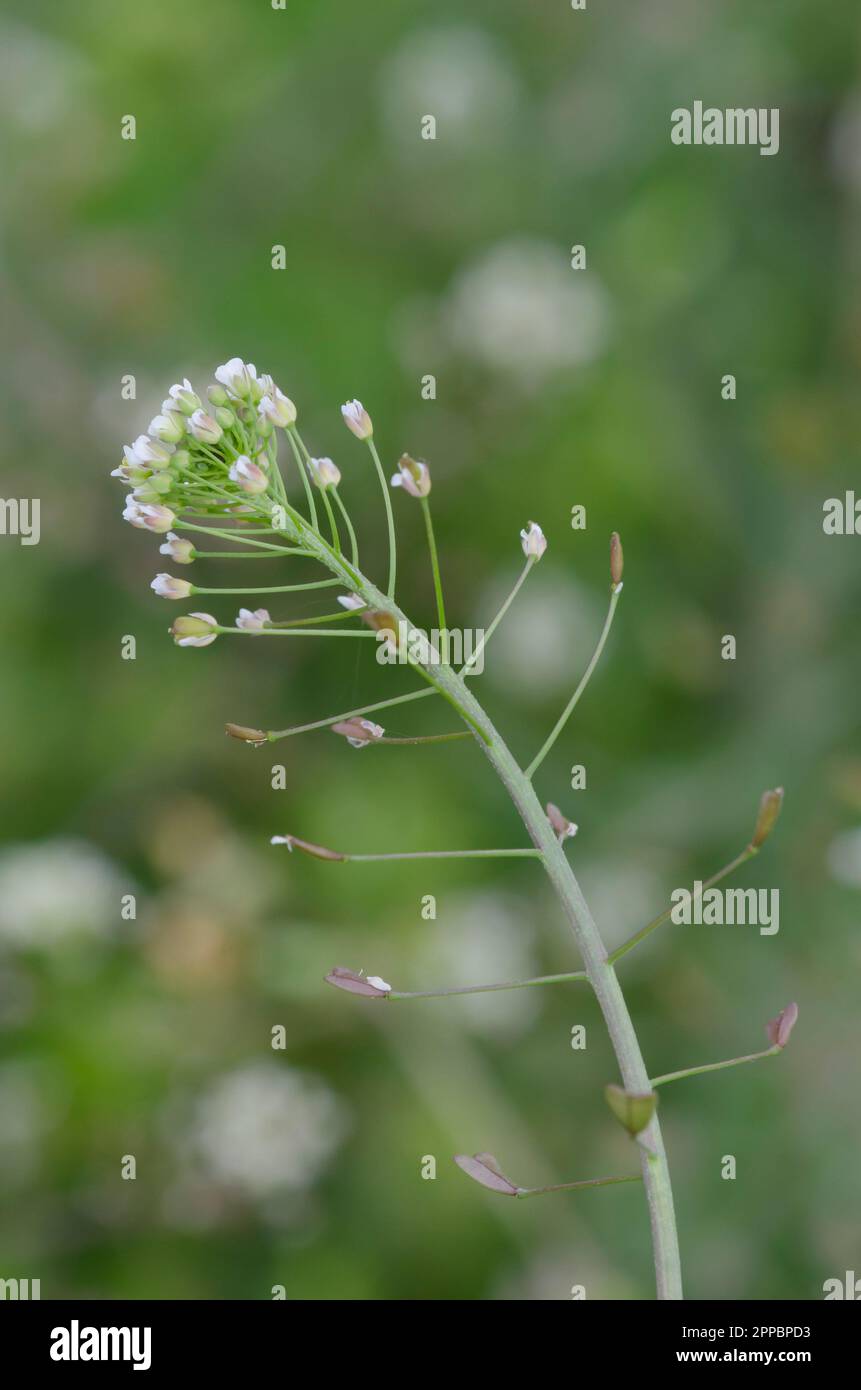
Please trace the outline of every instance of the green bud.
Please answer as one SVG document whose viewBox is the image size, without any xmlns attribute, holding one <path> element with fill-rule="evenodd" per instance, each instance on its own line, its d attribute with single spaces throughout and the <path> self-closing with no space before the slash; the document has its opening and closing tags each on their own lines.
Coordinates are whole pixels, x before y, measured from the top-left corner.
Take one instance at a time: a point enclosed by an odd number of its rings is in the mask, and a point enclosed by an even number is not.
<svg viewBox="0 0 861 1390">
<path fill-rule="evenodd" d="M 221 385 L 212 384 L 207 389 L 207 395 L 211 403 L 219 408 L 227 405 L 229 398 L 227 391 Z"/>
<path fill-rule="evenodd" d="M 780 814 L 784 793 L 782 787 L 767 791 L 762 794 L 754 834 L 750 843 L 750 848 L 758 850 L 770 834 Z"/>
<path fill-rule="evenodd" d="M 235 416 L 232 410 L 223 406 L 218 406 L 214 412 L 217 423 L 225 430 L 231 429 L 235 423 Z"/>
</svg>

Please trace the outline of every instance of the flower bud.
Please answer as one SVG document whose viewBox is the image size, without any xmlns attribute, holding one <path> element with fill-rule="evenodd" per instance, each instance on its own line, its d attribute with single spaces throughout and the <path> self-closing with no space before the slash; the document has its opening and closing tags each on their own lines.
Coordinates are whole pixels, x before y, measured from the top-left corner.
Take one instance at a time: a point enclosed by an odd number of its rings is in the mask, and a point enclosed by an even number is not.
<svg viewBox="0 0 861 1390">
<path fill-rule="evenodd" d="M 484 1187 L 504 1195 L 515 1196 L 522 1190 L 515 1186 L 504 1174 L 494 1156 L 488 1153 L 479 1153 L 473 1156 L 460 1154 L 454 1156 L 454 1162 L 470 1177 Z"/>
<path fill-rule="evenodd" d="M 225 728 L 226 733 L 231 737 L 255 747 L 261 747 L 269 741 L 265 731 L 242 726 L 232 723 L 226 723 Z"/>
<path fill-rule="evenodd" d="M 340 989 L 367 997 L 384 998 L 391 992 L 391 986 L 379 977 L 375 976 L 367 976 L 337 966 L 324 978 L 326 982 Z"/>
<path fill-rule="evenodd" d="M 178 450 L 173 454 L 170 465 L 171 469 L 179 470 L 188 468 L 191 461 L 191 457 L 189 451 L 184 449 Z"/>
<path fill-rule="evenodd" d="M 310 458 L 307 465 L 309 473 L 317 486 L 322 490 L 332 486 L 337 486 L 341 480 L 340 470 L 329 457 L 322 458 Z"/>
<path fill-rule="evenodd" d="M 398 471 L 391 478 L 391 487 L 401 487 L 410 495 L 416 498 L 422 498 L 427 496 L 431 489 L 431 479 L 429 469 L 424 462 L 414 460 L 407 454 L 403 454 L 399 460 Z"/>
<path fill-rule="evenodd" d="M 629 1134 L 634 1137 L 647 1127 L 651 1120 L 657 1106 L 658 1098 L 656 1092 L 638 1093 L 630 1092 L 615 1084 L 608 1084 L 605 1089 L 605 1098 L 610 1109 Z"/>
<path fill-rule="evenodd" d="M 268 479 L 266 474 L 259 466 L 244 455 L 240 455 L 230 467 L 228 477 L 234 482 L 245 492 L 251 495 L 259 494 L 266 491 L 268 484 Z"/>
<path fill-rule="evenodd" d="M 365 601 L 359 596 L 355 594 L 350 594 L 346 595 L 339 595 L 337 600 L 342 607 L 351 611 L 361 609 L 365 607 Z"/>
<path fill-rule="evenodd" d="M 254 364 L 246 364 L 240 358 L 235 357 L 216 369 L 215 375 L 218 382 L 225 387 L 230 395 L 239 399 L 247 399 L 252 396 L 254 388 L 257 384 L 257 376 Z"/>
<path fill-rule="evenodd" d="M 270 613 L 264 608 L 252 611 L 245 608 L 240 608 L 236 621 L 236 627 L 241 630 L 256 633 L 262 632 L 266 624 L 271 622 Z"/>
<path fill-rule="evenodd" d="M 158 504 L 161 500 L 161 493 L 153 486 L 151 480 L 134 489 L 131 495 L 131 499 L 140 504 Z"/>
<path fill-rule="evenodd" d="M 216 444 L 220 439 L 223 432 L 221 427 L 216 420 L 201 408 L 194 411 L 190 418 L 189 427 L 190 431 L 197 440 L 203 443 Z"/>
<path fill-rule="evenodd" d="M 782 1049 L 788 1041 L 797 1020 L 799 1011 L 796 1003 L 792 1002 L 782 1010 L 776 1018 L 768 1022 L 766 1029 L 767 1036 L 772 1045 Z"/>
<path fill-rule="evenodd" d="M 190 540 L 180 538 L 173 532 L 169 532 L 166 540 L 159 548 L 159 553 L 168 556 L 177 563 L 184 564 L 191 564 L 194 559 L 194 546 Z"/>
<path fill-rule="evenodd" d="M 176 618 L 170 630 L 177 645 L 183 647 L 206 647 L 216 640 L 218 624 L 216 617 L 206 613 L 195 612 Z"/>
<path fill-rule="evenodd" d="M 624 563 L 623 549 L 618 533 L 613 532 L 610 539 L 610 568 L 611 586 L 614 591 L 622 588 L 622 582 Z"/>
<path fill-rule="evenodd" d="M 168 397 L 163 406 L 163 410 L 178 410 L 183 414 L 189 416 L 201 406 L 200 397 L 195 393 L 189 380 L 185 378 L 181 384 L 174 384 L 169 388 Z"/>
<path fill-rule="evenodd" d="M 168 507 L 155 504 L 140 503 L 133 498 L 129 498 L 122 516 L 134 526 L 140 529 L 146 529 L 155 533 L 163 533 L 169 531 L 176 521 L 175 513 Z"/>
<path fill-rule="evenodd" d="M 168 466 L 174 451 L 173 446 L 142 434 L 134 442 L 131 446 L 124 446 L 123 450 L 126 461 L 132 467 L 141 465 L 154 469 L 160 469 Z"/>
<path fill-rule="evenodd" d="M 373 427 L 371 419 L 367 411 L 359 400 L 355 399 L 341 406 L 342 419 L 347 426 L 356 437 L 365 441 L 373 436 Z"/>
<path fill-rule="evenodd" d="M 193 591 L 193 587 L 189 581 L 174 578 L 166 573 L 160 573 L 155 577 L 150 586 L 155 593 L 164 598 L 174 600 L 185 599 L 189 597 Z"/>
<path fill-rule="evenodd" d="M 546 806 L 546 814 L 556 834 L 560 844 L 566 839 L 575 836 L 578 831 L 578 826 L 566 817 L 555 804 L 549 802 Z"/>
<path fill-rule="evenodd" d="M 293 425 L 297 418 L 297 411 L 293 402 L 272 384 L 260 400 L 258 408 L 260 414 L 273 425 L 283 428 L 287 428 Z"/>
<path fill-rule="evenodd" d="M 207 397 L 214 406 L 227 406 L 229 399 L 228 393 L 223 386 L 212 384 L 207 389 Z"/>
<path fill-rule="evenodd" d="M 184 417 L 174 411 L 167 411 L 154 417 L 149 426 L 149 434 L 153 437 L 167 443 L 178 443 L 185 434 L 185 426 Z"/>
<path fill-rule="evenodd" d="M 332 726 L 332 732 L 345 737 L 350 745 L 355 748 L 361 748 L 382 738 L 385 732 L 384 728 L 366 719 L 355 718 L 339 722 Z"/>
<path fill-rule="evenodd" d="M 223 405 L 215 408 L 214 416 L 216 423 L 220 425 L 223 430 L 228 430 L 232 428 L 236 422 L 236 417 L 233 411 Z"/>
<path fill-rule="evenodd" d="M 294 836 L 289 835 L 285 836 L 272 836 L 269 844 L 276 845 L 285 845 L 291 852 L 296 847 L 311 856 L 329 861 L 345 862 L 347 856 L 319 845 L 306 841 Z"/>
<path fill-rule="evenodd" d="M 526 557 L 537 560 L 542 557 L 547 547 L 547 541 L 540 527 L 537 523 L 530 521 L 528 528 L 522 529 L 520 533 L 523 552 Z"/>
<path fill-rule="evenodd" d="M 173 487 L 173 480 L 169 471 L 161 471 L 152 474 L 141 484 L 134 489 L 133 496 L 139 500 L 158 500 L 170 493 Z M 152 495 L 145 498 L 143 495 L 144 491 Z"/>
<path fill-rule="evenodd" d="M 760 802 L 757 819 L 753 836 L 750 843 L 750 849 L 758 850 L 770 834 L 780 814 L 784 794 L 783 787 L 763 792 Z"/>
<path fill-rule="evenodd" d="M 111 471 L 110 476 L 115 477 L 127 484 L 141 484 L 153 476 L 151 470 L 142 466 L 134 466 L 127 462 L 123 462 L 115 469 Z"/>
</svg>

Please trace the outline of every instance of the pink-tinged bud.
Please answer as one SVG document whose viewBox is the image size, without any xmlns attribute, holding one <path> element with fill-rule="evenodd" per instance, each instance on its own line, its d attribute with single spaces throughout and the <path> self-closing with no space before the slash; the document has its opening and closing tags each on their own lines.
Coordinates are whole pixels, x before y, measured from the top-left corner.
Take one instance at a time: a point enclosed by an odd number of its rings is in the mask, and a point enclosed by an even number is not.
<svg viewBox="0 0 861 1390">
<path fill-rule="evenodd" d="M 254 611 L 241 607 L 236 620 L 236 627 L 241 630 L 257 633 L 262 632 L 265 626 L 272 621 L 269 612 L 264 607 Z"/>
<path fill-rule="evenodd" d="M 116 469 L 112 470 L 110 476 L 118 478 L 126 484 L 138 484 L 144 482 L 153 476 L 149 468 L 138 465 L 133 465 L 127 462 L 123 462 Z"/>
<path fill-rule="evenodd" d="M 772 1045 L 782 1049 L 787 1043 L 797 1020 L 799 1011 L 796 1003 L 792 1002 L 782 1010 L 776 1018 L 768 1022 L 766 1029 L 767 1036 Z"/>
<path fill-rule="evenodd" d="M 624 560 L 622 545 L 618 533 L 613 532 L 610 539 L 610 568 L 611 586 L 615 591 L 622 587 Z"/>
<path fill-rule="evenodd" d="M 175 578 L 166 573 L 160 573 L 153 580 L 150 587 L 156 594 L 166 599 L 177 600 L 188 598 L 194 590 L 190 582 Z"/>
<path fill-rule="evenodd" d="M 494 1156 L 488 1153 L 479 1153 L 473 1156 L 460 1154 L 454 1157 L 454 1161 L 465 1173 L 482 1186 L 504 1195 L 515 1196 L 522 1190 L 514 1185 L 504 1174 Z"/>
<path fill-rule="evenodd" d="M 172 385 L 169 389 L 168 396 L 162 407 L 164 411 L 177 410 L 188 417 L 201 407 L 201 399 L 193 389 L 189 379 L 184 379 L 182 383 Z"/>
<path fill-rule="evenodd" d="M 159 547 L 159 553 L 173 559 L 176 563 L 185 564 L 193 563 L 194 557 L 194 546 L 190 540 L 180 538 L 173 532 L 168 532 L 166 541 Z"/>
<path fill-rule="evenodd" d="M 546 814 L 556 834 L 560 844 L 566 839 L 574 837 L 578 831 L 578 826 L 566 817 L 555 804 L 549 802 L 546 806 Z"/>
<path fill-rule="evenodd" d="M 246 399 L 252 397 L 258 384 L 255 365 L 251 363 L 246 364 L 242 359 L 235 357 L 216 369 L 215 375 L 218 383 L 225 387 L 231 396 L 238 399 Z"/>
<path fill-rule="evenodd" d="M 273 425 L 282 428 L 288 428 L 296 423 L 297 411 L 293 402 L 276 387 L 271 385 L 261 399 L 258 408 L 260 414 Z"/>
<path fill-rule="evenodd" d="M 189 429 L 193 436 L 200 442 L 210 444 L 215 444 L 221 439 L 223 431 L 214 418 L 201 408 L 194 411 L 189 420 Z"/>
<path fill-rule="evenodd" d="M 183 647 L 206 647 L 216 640 L 218 624 L 216 617 L 206 613 L 195 612 L 176 618 L 170 630 L 177 645 Z"/>
<path fill-rule="evenodd" d="M 321 458 L 312 458 L 308 460 L 308 470 L 315 484 L 322 490 L 332 486 L 337 486 L 341 480 L 341 475 L 340 471 L 331 459 L 327 457 Z"/>
<path fill-rule="evenodd" d="M 359 596 L 355 594 L 339 595 L 337 600 L 342 607 L 347 610 L 352 611 L 363 609 L 366 605 L 363 599 Z"/>
<path fill-rule="evenodd" d="M 123 518 L 139 529 L 146 529 L 155 533 L 165 533 L 176 523 L 175 513 L 168 507 L 155 504 L 141 503 L 132 498 L 128 498 L 123 514 Z"/>
<path fill-rule="evenodd" d="M 399 640 L 398 622 L 394 617 L 382 611 L 376 610 L 365 610 L 360 615 L 362 622 L 375 631 L 385 634 L 387 644 L 391 647 L 397 648 Z"/>
<path fill-rule="evenodd" d="M 763 792 L 760 802 L 754 834 L 749 847 L 758 850 L 770 834 L 779 816 L 782 806 L 784 791 L 782 787 Z"/>
<path fill-rule="evenodd" d="M 311 856 L 325 860 L 344 862 L 347 856 L 324 847 L 291 835 L 285 836 L 272 836 L 269 844 L 276 845 L 284 845 L 291 851 L 296 848 Z"/>
<path fill-rule="evenodd" d="M 541 558 L 547 549 L 547 542 L 541 528 L 537 523 L 530 521 L 528 528 L 522 529 L 520 533 L 523 552 L 527 558 L 537 560 Z"/>
<path fill-rule="evenodd" d="M 261 730 L 238 725 L 233 723 L 226 723 L 225 732 L 231 737 L 255 747 L 262 747 L 269 741 L 266 732 Z"/>
<path fill-rule="evenodd" d="M 633 1138 L 648 1126 L 656 1110 L 658 1099 L 656 1092 L 639 1093 L 629 1092 L 615 1084 L 608 1084 L 605 1089 L 605 1098 L 610 1109 L 617 1119 Z"/>
<path fill-rule="evenodd" d="M 366 976 L 337 966 L 324 978 L 327 983 L 343 990 L 366 997 L 377 998 L 385 998 L 391 991 L 392 987 L 378 976 Z"/>
<path fill-rule="evenodd" d="M 367 411 L 359 400 L 355 399 L 341 406 L 341 411 L 344 422 L 354 435 L 361 440 L 367 440 L 373 436 L 373 427 L 371 419 Z"/>
<path fill-rule="evenodd" d="M 401 487 L 410 495 L 416 498 L 422 498 L 427 496 L 431 489 L 431 477 L 427 465 L 423 462 L 412 459 L 409 455 L 403 454 L 399 460 L 398 471 L 391 478 L 391 487 Z"/>
<path fill-rule="evenodd" d="M 266 474 L 259 466 L 244 455 L 240 455 L 229 469 L 229 478 L 239 486 L 242 490 L 250 495 L 255 495 L 264 492 L 268 486 L 268 479 Z"/>
<path fill-rule="evenodd" d="M 133 467 L 142 466 L 154 469 L 166 468 L 170 463 L 174 450 L 172 445 L 163 442 L 142 434 L 134 442 L 131 446 L 122 446 L 126 463 Z"/>
<path fill-rule="evenodd" d="M 332 725 L 332 732 L 345 737 L 350 745 L 355 748 L 361 748 L 382 738 L 385 732 L 383 727 L 366 719 L 355 718 Z"/>
<path fill-rule="evenodd" d="M 175 444 L 181 440 L 185 433 L 185 422 L 183 416 L 174 411 L 167 411 L 154 417 L 149 426 L 149 435 L 163 442 Z"/>
</svg>

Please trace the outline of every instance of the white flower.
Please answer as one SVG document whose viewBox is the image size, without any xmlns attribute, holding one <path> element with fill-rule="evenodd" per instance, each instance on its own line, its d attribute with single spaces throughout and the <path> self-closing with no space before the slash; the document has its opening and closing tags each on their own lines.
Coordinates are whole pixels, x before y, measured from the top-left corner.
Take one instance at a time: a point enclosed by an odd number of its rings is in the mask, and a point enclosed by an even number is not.
<svg viewBox="0 0 861 1390">
<path fill-rule="evenodd" d="M 265 472 L 245 455 L 240 455 L 230 467 L 228 477 L 234 482 L 245 492 L 251 495 L 259 494 L 265 491 L 268 485 L 268 480 Z"/>
<path fill-rule="evenodd" d="M 358 749 L 382 738 L 385 732 L 383 727 L 369 720 L 357 717 L 337 722 L 332 727 L 332 731 L 344 737 L 351 746 Z"/>
<path fill-rule="evenodd" d="M 175 619 L 170 631 L 177 645 L 181 647 L 206 647 L 217 639 L 218 620 L 212 615 L 201 612 L 193 612 Z"/>
<path fill-rule="evenodd" d="M 312 458 L 308 460 L 308 468 L 313 480 L 321 490 L 331 486 L 337 486 L 341 479 L 340 471 L 331 459 L 327 457 L 321 458 Z"/>
<path fill-rule="evenodd" d="M 175 513 L 168 507 L 156 504 L 141 503 L 132 498 L 128 498 L 123 514 L 123 518 L 139 529 L 146 529 L 155 533 L 163 533 L 169 531 L 176 521 Z"/>
<path fill-rule="evenodd" d="M 341 411 L 344 422 L 356 437 L 363 440 L 369 439 L 373 434 L 373 427 L 371 419 L 361 402 L 355 399 L 341 406 Z"/>
<path fill-rule="evenodd" d="M 254 364 L 244 362 L 241 358 L 235 357 L 216 369 L 215 376 L 217 381 L 221 383 L 234 398 L 242 400 L 254 397 L 259 387 L 256 370 Z"/>
<path fill-rule="evenodd" d="M 336 599 L 342 607 L 351 611 L 365 607 L 365 602 L 361 597 L 355 594 L 339 595 Z"/>
<path fill-rule="evenodd" d="M 520 533 L 524 555 L 528 558 L 540 559 L 546 550 L 547 542 L 542 530 L 537 523 L 530 521 L 528 528 L 522 529 Z"/>
<path fill-rule="evenodd" d="M 201 399 L 194 391 L 189 380 L 185 378 L 182 383 L 175 384 L 170 387 L 168 396 L 163 404 L 162 410 L 179 410 L 185 415 L 190 415 L 201 406 Z"/>
<path fill-rule="evenodd" d="M 259 1201 L 285 1191 L 303 1191 L 315 1181 L 346 1133 L 344 1109 L 332 1091 L 317 1077 L 266 1060 L 243 1066 L 211 1082 L 199 1100 L 185 1140 L 192 1153 L 184 1155 L 183 1167 L 194 1169 L 196 1158 L 212 1178 Z"/>
<path fill-rule="evenodd" d="M 245 608 L 240 608 L 236 621 L 236 627 L 241 630 L 252 632 L 262 632 L 265 625 L 271 622 L 270 613 L 264 608 L 252 611 Z"/>
<path fill-rule="evenodd" d="M 409 455 L 403 454 L 399 462 L 398 471 L 391 478 L 391 487 L 401 487 L 410 495 L 416 498 L 422 498 L 427 496 L 431 489 L 431 479 L 429 470 L 426 463 L 412 459 Z"/>
<path fill-rule="evenodd" d="M 174 452 L 172 445 L 149 437 L 142 433 L 131 446 L 124 446 L 123 450 L 127 465 L 133 467 L 141 465 L 155 469 L 167 467 Z"/>
<path fill-rule="evenodd" d="M 186 564 L 192 563 L 194 558 L 193 552 L 194 548 L 193 543 L 189 540 L 180 538 L 173 532 L 169 532 L 166 541 L 159 548 L 159 553 L 168 556 L 177 563 Z"/>
<path fill-rule="evenodd" d="M 259 413 L 273 424 L 282 428 L 286 428 L 294 424 L 297 418 L 297 411 L 293 402 L 272 383 L 261 399 L 258 407 Z"/>
<path fill-rule="evenodd" d="M 151 436 L 164 442 L 175 444 L 181 440 L 185 432 L 184 418 L 174 410 L 170 410 L 154 417 L 148 428 Z"/>
<path fill-rule="evenodd" d="M 223 432 L 220 425 L 205 410 L 201 408 L 194 411 L 190 418 L 189 428 L 194 437 L 201 442 L 214 444 L 220 440 Z"/>
<path fill-rule="evenodd" d="M 185 599 L 191 595 L 193 587 L 188 581 L 175 578 L 164 572 L 158 574 L 151 583 L 151 589 L 158 595 L 164 598 L 174 600 Z"/>
<path fill-rule="evenodd" d="M 95 847 L 83 840 L 59 839 L 45 842 L 6 846 L 0 853 L 0 940 L 26 947 L 52 948 L 60 940 L 79 935 L 85 937 L 108 937 L 116 923 L 119 895 L 130 890 L 130 884 L 122 879 L 109 860 Z"/>
<path fill-rule="evenodd" d="M 392 986 L 379 977 L 377 976 L 367 976 L 368 983 L 380 990 L 387 993 L 391 991 Z"/>
</svg>

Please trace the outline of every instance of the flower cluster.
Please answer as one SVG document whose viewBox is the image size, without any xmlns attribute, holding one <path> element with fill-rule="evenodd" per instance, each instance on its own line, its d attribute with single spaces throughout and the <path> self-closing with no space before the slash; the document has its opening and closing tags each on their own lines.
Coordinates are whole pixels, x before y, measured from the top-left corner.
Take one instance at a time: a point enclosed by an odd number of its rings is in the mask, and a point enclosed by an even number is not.
<svg viewBox="0 0 861 1390">
<path fill-rule="evenodd" d="M 268 513 L 279 498 L 279 480 L 276 476 L 274 430 L 292 428 L 297 418 L 295 406 L 268 375 L 258 375 L 254 365 L 235 357 L 215 370 L 216 381 L 207 388 L 208 407 L 187 379 L 170 387 L 159 413 L 151 420 L 148 431 L 123 449 L 124 460 L 112 473 L 131 487 L 123 517 L 136 527 L 169 536 L 161 551 L 184 565 L 193 559 L 191 543 L 176 536 L 172 529 L 182 514 L 241 518 Z"/>
</svg>

